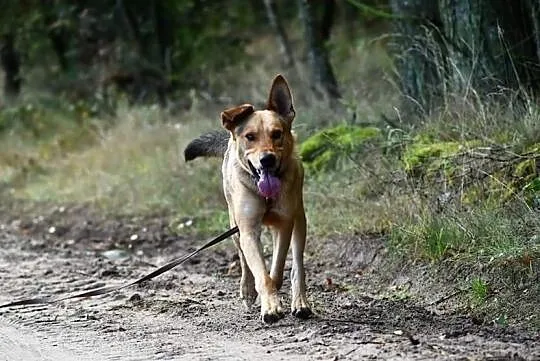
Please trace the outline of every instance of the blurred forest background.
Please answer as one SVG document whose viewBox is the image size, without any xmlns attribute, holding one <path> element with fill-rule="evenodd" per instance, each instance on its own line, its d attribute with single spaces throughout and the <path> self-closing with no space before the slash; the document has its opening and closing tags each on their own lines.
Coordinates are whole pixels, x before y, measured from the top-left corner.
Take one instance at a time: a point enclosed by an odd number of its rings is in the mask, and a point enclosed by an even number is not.
<svg viewBox="0 0 540 361">
<path fill-rule="evenodd" d="M 0 191 L 3 197 L 25 202 L 87 205 L 112 214 L 164 212 L 170 219 L 170 228 L 182 233 L 207 235 L 224 229 L 228 224 L 225 204 L 221 194 L 218 161 L 185 165 L 180 155 L 185 144 L 200 133 L 219 126 L 218 113 L 226 107 L 246 102 L 263 105 L 273 75 L 283 73 L 291 84 L 298 114 L 294 125 L 301 141 L 299 148 L 307 169 L 306 196 L 311 235 L 321 239 L 345 233 L 386 237 L 390 258 L 401 260 L 395 264 L 429 264 L 442 271 L 448 281 L 465 289 L 467 305 L 493 314 L 493 319 L 503 324 L 515 319 L 540 325 L 536 308 L 539 297 L 540 210 L 540 0 L 176 0 L 2 0 L 0 19 L 1 72 L 0 111 Z M 510 307 L 509 299 L 523 307 Z"/>
</svg>

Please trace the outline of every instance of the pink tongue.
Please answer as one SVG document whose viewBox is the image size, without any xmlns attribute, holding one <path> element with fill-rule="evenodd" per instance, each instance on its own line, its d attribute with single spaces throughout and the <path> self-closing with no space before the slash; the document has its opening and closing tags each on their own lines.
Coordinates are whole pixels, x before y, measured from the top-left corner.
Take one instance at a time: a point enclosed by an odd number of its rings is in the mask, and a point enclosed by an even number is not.
<svg viewBox="0 0 540 361">
<path fill-rule="evenodd" d="M 266 198 L 275 198 L 279 195 L 280 191 L 281 184 L 280 179 L 276 177 L 271 175 L 267 172 L 263 171 L 260 176 L 260 178 L 257 184 L 260 195 Z"/>
</svg>

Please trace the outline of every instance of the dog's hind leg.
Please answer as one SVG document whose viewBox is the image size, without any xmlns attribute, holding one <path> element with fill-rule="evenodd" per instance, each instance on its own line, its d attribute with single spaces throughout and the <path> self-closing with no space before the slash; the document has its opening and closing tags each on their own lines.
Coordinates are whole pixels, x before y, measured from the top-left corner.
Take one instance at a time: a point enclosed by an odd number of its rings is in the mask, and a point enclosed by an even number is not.
<svg viewBox="0 0 540 361">
<path fill-rule="evenodd" d="M 295 317 L 303 319 L 310 317 L 312 314 L 306 295 L 305 273 L 304 264 L 304 252 L 306 240 L 306 221 L 305 214 L 302 210 L 298 215 L 294 225 L 292 240 L 292 260 L 291 281 L 292 285 L 291 288 L 292 292 L 291 311 Z"/>
</svg>

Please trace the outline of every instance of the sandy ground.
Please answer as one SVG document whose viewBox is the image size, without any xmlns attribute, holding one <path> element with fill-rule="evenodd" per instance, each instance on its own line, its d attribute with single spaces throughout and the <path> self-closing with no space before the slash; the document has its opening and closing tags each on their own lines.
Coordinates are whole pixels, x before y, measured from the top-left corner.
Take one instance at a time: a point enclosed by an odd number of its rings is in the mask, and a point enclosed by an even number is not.
<svg viewBox="0 0 540 361">
<path fill-rule="evenodd" d="M 347 236 L 325 240 L 310 239 L 307 261 L 309 296 L 316 314 L 311 320 L 301 321 L 289 315 L 276 324 L 268 326 L 261 323 L 257 309 L 246 311 L 237 296 L 239 277 L 234 248 L 230 241 L 207 251 L 190 262 L 143 285 L 107 295 L 79 301 L 67 301 L 53 305 L 0 309 L 0 360 L 303 360 L 540 360 L 540 336 L 514 327 L 504 327 L 480 321 L 448 305 L 446 301 L 433 304 L 433 300 L 445 295 L 426 295 L 425 299 L 390 297 L 382 290 L 394 288 L 399 276 L 393 283 L 381 275 L 385 257 L 384 242 L 373 237 Z M 173 235 L 160 217 L 107 219 L 81 208 L 55 208 L 40 215 L 19 216 L 4 210 L 0 216 L 0 304 L 21 298 L 62 294 L 135 279 L 173 258 L 183 255 L 204 242 Z M 287 278 L 282 293 L 284 304 L 289 303 Z"/>
</svg>

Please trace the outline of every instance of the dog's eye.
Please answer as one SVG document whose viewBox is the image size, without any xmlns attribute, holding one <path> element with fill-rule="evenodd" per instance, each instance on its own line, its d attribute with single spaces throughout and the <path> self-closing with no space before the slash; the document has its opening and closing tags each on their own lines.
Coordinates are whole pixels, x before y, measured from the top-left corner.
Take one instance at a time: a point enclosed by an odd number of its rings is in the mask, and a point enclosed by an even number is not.
<svg viewBox="0 0 540 361">
<path fill-rule="evenodd" d="M 250 141 L 255 141 L 256 138 L 254 134 L 253 133 L 249 133 L 245 135 L 245 137 L 248 141 L 252 142 Z"/>
<path fill-rule="evenodd" d="M 273 140 L 277 140 L 281 138 L 282 136 L 282 131 L 280 130 L 276 130 L 271 133 L 271 137 Z"/>
</svg>

